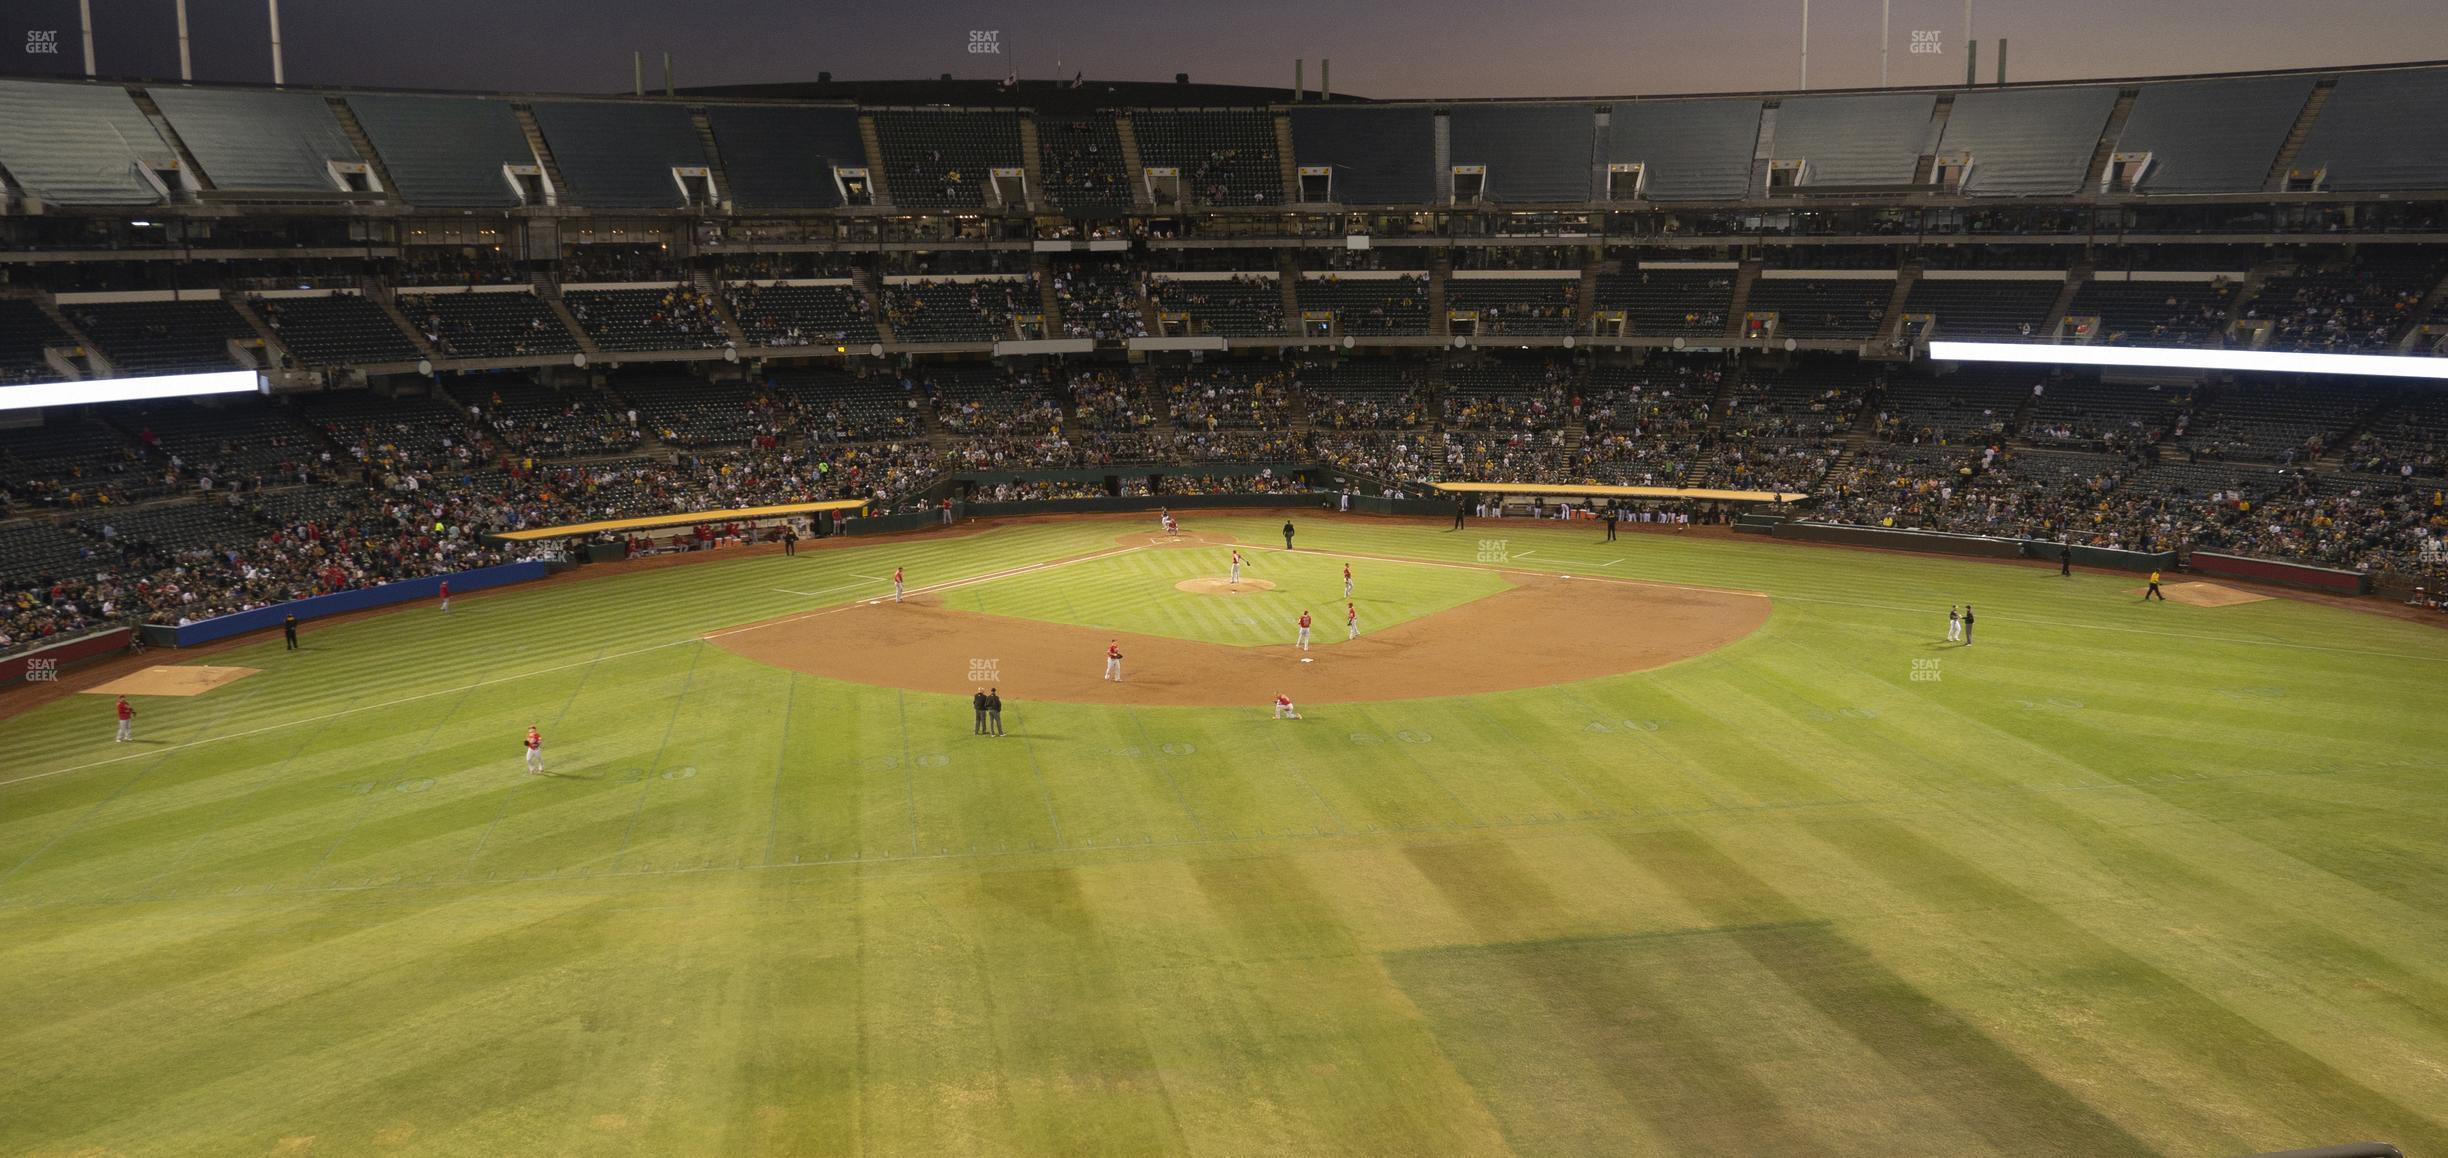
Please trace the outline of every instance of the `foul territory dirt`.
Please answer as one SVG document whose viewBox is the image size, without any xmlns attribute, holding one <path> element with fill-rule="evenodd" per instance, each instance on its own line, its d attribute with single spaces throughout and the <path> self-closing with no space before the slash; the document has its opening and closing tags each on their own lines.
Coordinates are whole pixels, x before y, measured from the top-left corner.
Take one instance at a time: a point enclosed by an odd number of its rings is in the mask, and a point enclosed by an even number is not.
<svg viewBox="0 0 2448 1158">
<path fill-rule="evenodd" d="M 1644 670 L 1700 654 L 1747 636 L 1769 616 L 1770 601 L 1758 595 L 1507 572 L 1520 587 L 1346 642 L 1341 623 L 1320 622 L 1309 653 L 1289 646 L 1239 647 L 953 610 L 926 596 L 902 603 L 860 604 L 720 634 L 711 641 L 746 658 L 832 678 L 930 692 L 969 694 L 981 683 L 972 664 L 992 660 L 992 682 L 1007 699 L 1142 705 L 1206 706 L 1261 705 L 1280 692 L 1303 704 L 1406 699 L 1504 691 Z M 1123 682 L 1102 680 L 1106 645 L 1117 638 L 1125 657 Z"/>
</svg>

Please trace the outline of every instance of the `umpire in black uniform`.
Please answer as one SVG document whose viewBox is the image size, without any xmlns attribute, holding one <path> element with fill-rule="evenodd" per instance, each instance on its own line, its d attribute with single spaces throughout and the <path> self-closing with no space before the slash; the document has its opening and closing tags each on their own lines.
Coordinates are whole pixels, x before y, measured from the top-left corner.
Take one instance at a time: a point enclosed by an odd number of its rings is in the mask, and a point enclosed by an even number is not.
<svg viewBox="0 0 2448 1158">
<path fill-rule="evenodd" d="M 1283 526 L 1282 531 L 1288 551 L 1293 549 L 1293 542 L 1295 531 L 1294 523 L 1288 519 Z"/>
<path fill-rule="evenodd" d="M 1001 719 L 1002 702 L 999 695 L 999 689 L 990 688 L 985 697 L 988 734 L 999 737 L 1004 734 Z"/>
<path fill-rule="evenodd" d="M 1616 541 L 1618 525 L 1621 512 L 1617 506 L 1610 504 L 1605 512 L 1605 540 L 1609 542 Z"/>
<path fill-rule="evenodd" d="M 987 734 L 989 699 L 987 692 L 983 689 L 978 689 L 973 696 L 973 707 L 975 718 L 973 733 L 981 735 Z"/>
<path fill-rule="evenodd" d="M 1452 529 L 1456 530 L 1465 529 L 1465 517 L 1469 509 L 1468 499 L 1457 500 Z"/>
<path fill-rule="evenodd" d="M 283 631 L 286 650 L 298 650 L 299 646 L 296 616 L 292 614 L 285 617 L 283 623 Z"/>
</svg>

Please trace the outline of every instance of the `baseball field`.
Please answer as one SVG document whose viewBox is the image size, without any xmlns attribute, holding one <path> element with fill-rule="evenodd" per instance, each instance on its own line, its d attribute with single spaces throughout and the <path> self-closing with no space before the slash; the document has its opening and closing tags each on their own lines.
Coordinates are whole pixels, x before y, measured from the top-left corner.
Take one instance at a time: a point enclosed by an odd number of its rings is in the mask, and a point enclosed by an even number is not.
<svg viewBox="0 0 2448 1158">
<path fill-rule="evenodd" d="M 110 695 L 58 695 L 0 722 L 0 1154 L 1837 1154 L 2214 1155 L 2378 1137 L 2429 1154 L 2448 1150 L 2448 634 L 2387 616 L 2215 587 L 2145 604 L 2137 577 L 1687 535 L 1504 521 L 1469 528 L 1305 514 L 1288 554 L 1275 515 L 1188 518 L 1177 542 L 1147 518 L 1024 522 L 548 582 L 350 620 L 161 663 L 247 669 L 191 695 L 137 695 L 134 743 L 115 743 Z M 972 691 L 991 684 L 1003 697 L 1003 738 L 974 735 Z M 1944 641 L 1949 605 L 1978 609 L 1970 647 Z M 547 775 L 525 773 L 521 737 L 543 735 Z M 1249 583 L 1218 585 L 1237 544 Z"/>
</svg>

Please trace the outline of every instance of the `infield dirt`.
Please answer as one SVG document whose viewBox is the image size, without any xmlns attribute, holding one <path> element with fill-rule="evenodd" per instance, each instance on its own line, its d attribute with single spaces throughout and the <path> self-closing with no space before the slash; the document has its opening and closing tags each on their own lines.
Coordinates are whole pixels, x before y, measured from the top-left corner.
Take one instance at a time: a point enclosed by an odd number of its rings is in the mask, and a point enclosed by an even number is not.
<svg viewBox="0 0 2448 1158">
<path fill-rule="evenodd" d="M 864 603 L 719 634 L 710 641 L 745 658 L 836 679 L 929 692 L 966 695 L 978 686 L 983 668 L 1008 699 L 1167 706 L 1261 705 L 1280 691 L 1304 704 L 1412 699 L 1514 690 L 1654 668 L 1723 647 L 1752 633 L 1769 617 L 1770 600 L 1754 594 L 1506 572 L 1520 586 L 1452 609 L 1343 641 L 1340 622 L 1320 622 L 1317 637 L 1334 640 L 1305 653 L 1290 645 L 1242 647 L 949 609 L 931 595 L 899 603 Z M 1125 656 L 1123 682 L 1101 679 L 1107 641 L 1117 639 Z"/>
</svg>

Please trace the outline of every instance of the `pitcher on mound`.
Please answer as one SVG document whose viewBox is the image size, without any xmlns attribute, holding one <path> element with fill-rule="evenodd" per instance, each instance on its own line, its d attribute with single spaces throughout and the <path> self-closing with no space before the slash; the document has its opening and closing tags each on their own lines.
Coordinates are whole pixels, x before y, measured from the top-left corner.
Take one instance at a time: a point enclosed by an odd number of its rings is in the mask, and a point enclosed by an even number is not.
<svg viewBox="0 0 2448 1158">
<path fill-rule="evenodd" d="M 1109 641 L 1104 678 L 1118 682 L 1122 680 L 1122 665 L 1123 655 L 1118 646 L 1118 640 Z"/>
</svg>

